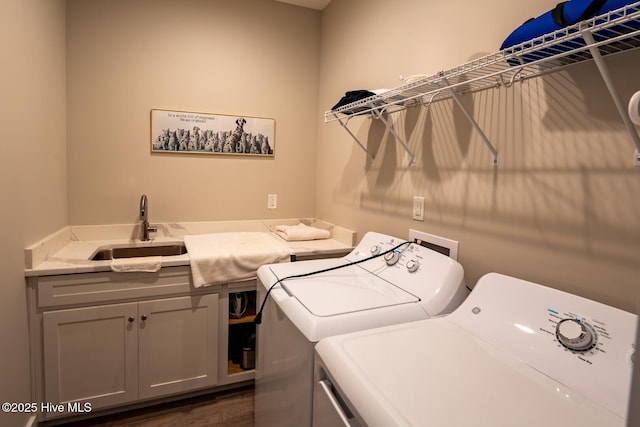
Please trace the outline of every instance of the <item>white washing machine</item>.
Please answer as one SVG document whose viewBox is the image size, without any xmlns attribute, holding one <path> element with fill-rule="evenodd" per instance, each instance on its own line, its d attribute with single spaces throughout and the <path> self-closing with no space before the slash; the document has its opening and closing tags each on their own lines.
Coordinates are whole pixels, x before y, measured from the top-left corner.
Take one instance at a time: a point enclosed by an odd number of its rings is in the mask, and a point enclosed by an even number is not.
<svg viewBox="0 0 640 427">
<path fill-rule="evenodd" d="M 344 333 L 433 317 L 451 312 L 458 307 L 468 294 L 461 265 L 451 258 L 419 245 L 381 234 L 371 232 L 366 234 L 354 250 L 344 258 L 306 261 L 262 266 L 258 271 L 258 300 L 262 302 L 271 287 L 257 332 L 257 351 L 255 393 L 255 426 L 300 427 L 312 425 L 314 346 L 322 338 Z M 322 270 L 330 270 L 304 277 L 288 278 Z"/>
<path fill-rule="evenodd" d="M 481 278 L 465 302 L 450 315 L 436 319 L 387 327 L 328 338 L 317 345 L 314 411 L 314 427 L 337 426 L 436 426 L 440 427 L 585 426 L 624 426 L 627 408 L 635 344 L 636 315 L 573 295 L 525 281 L 493 273 Z"/>
</svg>

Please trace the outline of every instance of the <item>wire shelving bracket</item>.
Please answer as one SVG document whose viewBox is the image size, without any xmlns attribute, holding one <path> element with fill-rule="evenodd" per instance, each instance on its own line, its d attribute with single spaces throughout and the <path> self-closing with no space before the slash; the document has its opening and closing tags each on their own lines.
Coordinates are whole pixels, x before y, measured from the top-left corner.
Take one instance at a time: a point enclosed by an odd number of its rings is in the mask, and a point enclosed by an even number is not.
<svg viewBox="0 0 640 427">
<path fill-rule="evenodd" d="M 410 165 L 414 166 L 416 162 L 414 153 L 412 152 L 407 144 L 402 137 L 398 134 L 389 120 L 384 117 L 385 113 L 384 108 L 379 110 L 374 110 L 369 113 L 370 117 L 380 120 L 384 124 L 387 129 L 401 145 L 410 158 Z M 336 119 L 341 126 L 345 129 L 352 138 L 365 153 L 371 161 L 375 161 L 375 156 L 370 153 L 362 142 L 358 138 L 348 127 L 348 123 L 353 116 L 341 117 L 336 116 Z"/>
<path fill-rule="evenodd" d="M 488 148 L 492 155 L 492 165 L 497 167 L 498 163 L 498 153 L 497 151 L 479 125 L 473 117 L 468 111 L 453 88 L 452 89 L 447 79 L 443 77 L 443 79 L 449 88 L 452 97 L 458 106 L 462 111 L 467 119 L 472 125 L 478 133 L 487 148 Z"/>
<path fill-rule="evenodd" d="M 616 90 L 607 66 L 603 59 L 599 49 L 594 39 L 592 32 L 588 29 L 583 29 L 582 34 L 588 46 L 597 68 L 622 119 L 632 139 L 635 146 L 634 162 L 634 166 L 640 166 L 640 137 L 636 129 L 629 116 L 628 110 L 620 98 Z"/>
</svg>

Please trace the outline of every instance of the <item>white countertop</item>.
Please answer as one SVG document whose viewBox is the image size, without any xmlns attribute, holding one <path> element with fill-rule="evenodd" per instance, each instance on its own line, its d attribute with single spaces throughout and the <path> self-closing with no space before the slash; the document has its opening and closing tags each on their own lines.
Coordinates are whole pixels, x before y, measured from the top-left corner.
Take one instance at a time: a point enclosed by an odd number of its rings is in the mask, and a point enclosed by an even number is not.
<svg viewBox="0 0 640 427">
<path fill-rule="evenodd" d="M 274 238 L 289 246 L 297 257 L 329 255 L 348 252 L 355 246 L 355 232 L 317 219 L 285 219 L 281 220 L 226 221 L 210 222 L 151 224 L 158 227 L 158 231 L 151 234 L 151 240 L 144 242 L 139 239 L 139 224 L 84 226 L 68 226 L 37 242 L 25 249 L 25 277 L 110 271 L 111 260 L 91 261 L 90 259 L 99 248 L 106 246 L 143 246 L 182 243 L 185 235 L 214 233 L 219 232 L 240 232 L 253 231 L 270 233 Z M 330 239 L 306 241 L 287 241 L 273 232 L 276 225 L 294 225 L 300 222 L 331 231 Z M 189 254 L 184 255 L 166 256 L 162 258 L 162 267 L 189 266 Z"/>
</svg>

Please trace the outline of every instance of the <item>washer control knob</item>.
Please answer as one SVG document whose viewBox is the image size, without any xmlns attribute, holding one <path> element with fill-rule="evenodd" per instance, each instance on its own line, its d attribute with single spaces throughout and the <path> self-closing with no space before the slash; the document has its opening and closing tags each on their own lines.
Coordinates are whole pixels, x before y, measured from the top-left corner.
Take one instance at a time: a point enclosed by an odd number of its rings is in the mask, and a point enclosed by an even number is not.
<svg viewBox="0 0 640 427">
<path fill-rule="evenodd" d="M 412 259 L 407 262 L 406 267 L 409 272 L 412 273 L 417 271 L 420 265 L 418 261 Z"/>
<path fill-rule="evenodd" d="M 378 245 L 373 245 L 370 249 L 371 256 L 372 255 L 378 255 L 380 252 L 380 246 Z"/>
<path fill-rule="evenodd" d="M 394 251 L 389 252 L 384 255 L 384 258 L 387 264 L 387 265 L 391 266 L 397 263 L 400 257 L 400 253 L 394 250 Z"/>
<path fill-rule="evenodd" d="M 565 347 L 573 351 L 584 352 L 593 348 L 596 343 L 596 338 L 592 329 L 585 323 L 577 319 L 562 319 L 556 326 L 556 336 L 559 342 Z"/>
</svg>

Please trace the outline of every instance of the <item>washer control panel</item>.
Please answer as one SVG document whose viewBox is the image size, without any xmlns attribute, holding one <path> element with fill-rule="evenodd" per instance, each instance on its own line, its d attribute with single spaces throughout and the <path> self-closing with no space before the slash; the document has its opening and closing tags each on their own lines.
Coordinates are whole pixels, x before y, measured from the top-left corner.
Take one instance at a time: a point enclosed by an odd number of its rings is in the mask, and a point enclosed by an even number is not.
<svg viewBox="0 0 640 427">
<path fill-rule="evenodd" d="M 449 257 L 428 248 L 395 237 L 368 231 L 353 251 L 344 258 L 350 262 L 361 261 L 358 266 L 365 270 L 418 297 L 423 303 L 428 314 L 435 315 L 450 311 L 461 302 L 468 293 L 465 286 L 463 268 L 458 262 Z"/>
<path fill-rule="evenodd" d="M 577 393 L 603 404 L 617 414 L 625 414 L 636 348 L 634 342 L 637 316 L 631 313 L 555 289 L 495 273 L 489 273 L 480 279 L 467 299 L 459 309 L 446 318 L 466 329 L 506 354 L 510 354 L 533 369 L 558 383 L 556 390 L 564 396 L 571 397 Z"/>
<path fill-rule="evenodd" d="M 546 307 L 546 318 L 539 326 L 539 332 L 544 336 L 548 337 L 548 342 L 553 343 L 555 348 L 559 351 L 570 355 L 579 361 L 589 366 L 609 363 L 610 346 L 619 345 L 623 342 L 619 340 L 618 333 L 612 331 L 610 325 L 614 320 L 601 316 L 587 315 L 588 311 L 584 310 L 561 311 L 554 307 Z M 631 364 L 631 359 L 635 346 L 631 343 L 627 343 L 624 351 L 628 354 L 627 365 Z"/>
<path fill-rule="evenodd" d="M 418 260 L 414 257 L 405 261 L 407 253 L 413 252 L 415 251 L 409 247 L 414 244 L 407 242 L 405 243 L 403 240 L 386 236 L 389 237 L 378 242 L 373 243 L 368 252 L 369 256 L 381 256 L 387 266 L 392 266 L 398 263 L 402 259 L 404 260 L 407 271 L 411 273 L 418 271 L 420 264 Z M 367 252 L 359 247 L 367 245 L 364 241 L 350 254 L 354 258 L 358 258 Z M 369 263 L 370 266 L 375 263 Z"/>
<path fill-rule="evenodd" d="M 346 258 L 352 261 L 356 261 L 371 257 L 377 257 L 362 264 L 363 268 L 371 272 L 376 273 L 382 268 L 395 266 L 403 272 L 414 273 L 420 273 L 425 259 L 434 259 L 439 261 L 444 265 L 451 264 L 452 259 L 432 250 L 411 242 L 391 236 L 373 232 L 368 232 L 358 245 Z"/>
</svg>

